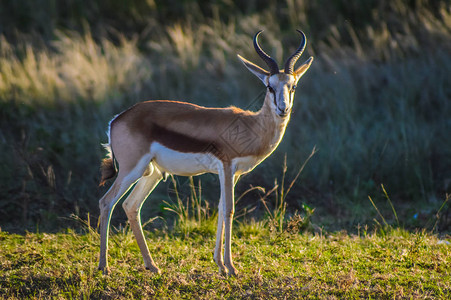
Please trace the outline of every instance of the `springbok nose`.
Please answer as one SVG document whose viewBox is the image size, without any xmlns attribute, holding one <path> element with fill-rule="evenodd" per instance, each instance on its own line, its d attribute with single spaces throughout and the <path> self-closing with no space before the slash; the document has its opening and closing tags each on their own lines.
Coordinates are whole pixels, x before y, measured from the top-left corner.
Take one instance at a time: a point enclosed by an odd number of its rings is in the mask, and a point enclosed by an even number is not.
<svg viewBox="0 0 451 300">
<path fill-rule="evenodd" d="M 291 110 L 288 108 L 284 108 L 286 109 L 280 109 L 280 111 L 279 116 L 284 117 L 285 117 L 289 114 Z"/>
</svg>

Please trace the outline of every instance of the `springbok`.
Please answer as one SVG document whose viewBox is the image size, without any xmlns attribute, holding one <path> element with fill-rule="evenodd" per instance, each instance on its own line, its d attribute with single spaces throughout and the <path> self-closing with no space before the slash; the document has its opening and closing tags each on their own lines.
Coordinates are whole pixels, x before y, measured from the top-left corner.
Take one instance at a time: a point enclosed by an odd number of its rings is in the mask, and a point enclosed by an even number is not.
<svg viewBox="0 0 451 300">
<path fill-rule="evenodd" d="M 260 31 L 253 38 L 254 49 L 269 67 L 269 72 L 238 55 L 248 70 L 258 77 L 268 87 L 262 108 L 257 113 L 235 107 L 219 108 L 208 108 L 184 102 L 161 100 L 143 102 L 136 104 L 113 118 L 110 122 L 108 134 L 109 142 L 105 147 L 108 151 L 108 157 L 103 160 L 101 168 L 102 174 L 101 185 L 117 174 L 115 181 L 99 202 L 100 210 L 100 232 L 101 238 L 99 267 L 106 275 L 108 271 L 107 257 L 109 226 L 112 211 L 121 197 L 136 183 L 132 191 L 122 204 L 142 254 L 145 267 L 153 272 L 160 273 L 159 269 L 151 257 L 143 234 L 140 216 L 141 207 L 146 198 L 167 173 L 188 176 L 210 173 L 218 174 L 221 188 L 214 259 L 221 272 L 237 275 L 237 270 L 232 262 L 231 245 L 232 224 L 234 213 L 234 187 L 240 176 L 252 170 L 274 151 L 280 142 L 290 118 L 296 84 L 312 63 L 313 56 L 295 70 L 294 66 L 306 47 L 306 38 L 304 33 L 298 30 L 302 37 L 302 43 L 296 51 L 285 63 L 284 70 L 280 70 L 276 61 L 263 51 L 257 42 Z M 224 257 L 222 254 L 224 231 L 225 236 Z"/>
</svg>

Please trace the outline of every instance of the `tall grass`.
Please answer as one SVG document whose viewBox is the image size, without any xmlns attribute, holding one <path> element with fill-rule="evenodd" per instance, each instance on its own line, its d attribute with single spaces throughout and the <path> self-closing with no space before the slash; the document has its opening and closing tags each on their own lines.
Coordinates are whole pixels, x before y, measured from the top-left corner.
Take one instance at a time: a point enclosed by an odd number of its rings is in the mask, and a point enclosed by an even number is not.
<svg viewBox="0 0 451 300">
<path fill-rule="evenodd" d="M 177 181 L 171 174 L 171 179 L 173 186 L 173 194 L 175 198 L 168 201 L 163 201 L 164 205 L 164 209 L 173 213 L 177 216 L 174 222 L 173 230 L 178 231 L 184 236 L 187 237 L 191 234 L 199 233 L 204 235 L 207 234 L 214 235 L 216 223 L 215 220 L 216 214 L 214 214 L 208 201 L 202 197 L 202 192 L 201 181 L 199 178 L 197 186 L 194 182 L 193 177 L 189 177 L 188 185 L 183 188 L 189 188 L 189 195 L 185 199 L 180 193 L 180 188 L 177 183 Z"/>
<path fill-rule="evenodd" d="M 314 156 L 316 152 L 315 146 L 310 154 L 301 166 L 291 182 L 287 187 L 285 181 L 287 170 L 287 157 L 285 155 L 280 186 L 275 178 L 274 187 L 267 192 L 262 196 L 260 196 L 260 200 L 263 205 L 268 221 L 269 227 L 274 231 L 281 233 L 288 227 L 293 227 L 293 222 L 287 220 L 286 216 L 287 212 L 287 203 L 286 198 L 301 174 L 309 160 Z M 314 210 L 310 209 L 307 205 L 303 204 L 302 207 L 306 214 L 305 218 L 301 217 L 296 210 L 295 214 L 296 224 L 299 229 L 302 228 L 306 229 L 310 224 L 310 218 Z M 274 198 L 273 208 L 270 209 L 267 202 L 269 202 L 270 198 Z"/>
<path fill-rule="evenodd" d="M 330 216 L 323 222 L 336 226 L 353 226 L 373 218 L 361 207 L 367 204 L 367 196 L 378 192 L 381 183 L 390 191 L 393 203 L 403 207 L 401 214 L 410 215 L 434 211 L 450 188 L 451 144 L 450 138 L 451 90 L 448 77 L 451 71 L 451 8 L 447 1 L 424 2 L 328 1 L 328 10 L 323 9 L 325 1 L 288 0 L 263 6 L 253 2 L 221 2 L 204 6 L 186 3 L 177 5 L 178 11 L 190 11 L 190 17 L 175 13 L 165 4 L 149 1 L 112 1 L 82 6 L 79 1 L 68 1 L 76 14 L 67 16 L 56 2 L 42 0 L 40 5 L 22 2 L 1 4 L 2 17 L 10 8 L 9 24 L 0 29 L 0 103 L 0 225 L 21 224 L 55 227 L 62 224 L 57 217 L 97 211 L 97 200 L 105 190 L 97 190 L 98 164 L 103 154 L 99 143 L 107 140 L 104 134 L 110 117 L 137 101 L 152 99 L 181 99 L 208 106 L 259 107 L 263 87 L 235 58 L 238 53 L 260 64 L 250 39 L 258 29 L 265 29 L 261 42 L 265 50 L 281 63 L 298 46 L 299 38 L 294 29 L 304 29 L 309 40 L 306 52 L 315 56 L 315 63 L 299 84 L 293 116 L 285 137 L 277 152 L 252 173 L 241 180 L 237 192 L 253 183 L 269 188 L 273 185 L 274 173 L 282 164 L 284 153 L 288 153 L 287 166 L 293 166 L 304 159 L 314 144 L 319 150 L 314 160 L 302 173 L 300 182 L 285 199 L 289 206 L 301 210 L 303 202 L 318 208 L 318 215 Z M 206 199 L 217 199 L 211 191 L 214 181 L 206 179 L 202 190 Z M 250 192 L 242 201 L 243 208 L 256 199 Z M 144 207 L 144 214 L 164 214 L 161 210 Z M 20 11 L 26 21 L 19 26 L 15 17 Z M 48 18 L 43 17 L 45 7 L 50 7 Z M 446 221 L 440 228 L 450 228 Z M 346 223 L 336 223 L 346 217 Z M 31 32 L 34 23 L 37 32 Z"/>
<path fill-rule="evenodd" d="M 118 37 L 120 41 L 117 46 L 105 38 L 96 43 L 89 32 L 83 35 L 73 32 L 65 33 L 56 31 L 56 40 L 51 42 L 50 48 L 40 49 L 34 49 L 31 44 L 23 43 L 16 45 L 9 43 L 3 36 L 0 45 L 0 72 L 1 76 L 0 87 L 0 97 L 3 101 L 11 99 L 22 104 L 35 105 L 47 105 L 52 106 L 58 103 L 85 101 L 103 102 L 123 93 L 125 91 L 132 96 L 144 79 L 150 78 L 151 70 L 143 54 L 138 51 L 135 40 L 128 40 L 120 35 Z"/>
</svg>

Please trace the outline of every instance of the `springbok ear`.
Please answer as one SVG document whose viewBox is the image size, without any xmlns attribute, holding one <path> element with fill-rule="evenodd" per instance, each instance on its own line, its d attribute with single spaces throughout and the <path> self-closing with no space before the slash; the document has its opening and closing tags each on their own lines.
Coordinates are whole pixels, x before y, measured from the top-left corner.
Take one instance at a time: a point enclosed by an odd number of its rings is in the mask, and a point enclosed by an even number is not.
<svg viewBox="0 0 451 300">
<path fill-rule="evenodd" d="M 294 74 L 296 77 L 296 81 L 298 81 L 309 68 L 311 65 L 313 61 L 313 57 L 311 56 L 307 61 L 298 68 L 296 70 L 294 73 Z"/>
<path fill-rule="evenodd" d="M 241 60 L 248 70 L 252 72 L 255 75 L 266 85 L 266 79 L 270 74 L 269 72 L 251 62 L 247 60 L 239 55 L 237 55 L 240 60 Z"/>
</svg>

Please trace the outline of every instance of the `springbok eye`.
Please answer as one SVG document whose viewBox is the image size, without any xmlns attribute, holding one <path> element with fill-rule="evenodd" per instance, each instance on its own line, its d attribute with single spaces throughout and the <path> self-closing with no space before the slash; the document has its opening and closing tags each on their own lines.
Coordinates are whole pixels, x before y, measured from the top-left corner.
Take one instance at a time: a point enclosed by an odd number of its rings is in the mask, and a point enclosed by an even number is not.
<svg viewBox="0 0 451 300">
<path fill-rule="evenodd" d="M 274 94 L 275 94 L 275 91 L 272 87 L 268 85 L 267 87 L 270 92 Z"/>
<path fill-rule="evenodd" d="M 295 92 L 296 86 L 297 85 L 293 85 L 291 89 L 291 92 Z"/>
</svg>

